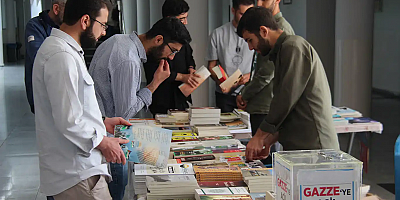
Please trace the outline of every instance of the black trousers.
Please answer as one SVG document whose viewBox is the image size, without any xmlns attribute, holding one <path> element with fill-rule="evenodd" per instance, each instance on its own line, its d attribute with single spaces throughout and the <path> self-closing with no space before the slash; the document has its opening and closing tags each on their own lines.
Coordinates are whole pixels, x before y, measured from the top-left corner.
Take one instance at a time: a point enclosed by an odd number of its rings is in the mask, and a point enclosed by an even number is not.
<svg viewBox="0 0 400 200">
<path fill-rule="evenodd" d="M 264 120 L 267 115 L 268 114 L 251 114 L 250 116 L 250 120 L 252 132 L 253 137 L 255 135 L 259 127 Z M 267 159 L 263 160 L 260 160 L 264 163 L 262 164 L 272 164 L 272 153 L 276 152 L 276 148 L 275 145 L 276 144 L 272 145 L 270 151 L 270 155 Z"/>
<path fill-rule="evenodd" d="M 236 96 L 234 96 L 217 92 L 215 92 L 216 96 L 216 106 L 221 109 L 221 113 L 224 113 L 233 112 L 234 109 L 237 108 L 236 100 Z"/>
</svg>

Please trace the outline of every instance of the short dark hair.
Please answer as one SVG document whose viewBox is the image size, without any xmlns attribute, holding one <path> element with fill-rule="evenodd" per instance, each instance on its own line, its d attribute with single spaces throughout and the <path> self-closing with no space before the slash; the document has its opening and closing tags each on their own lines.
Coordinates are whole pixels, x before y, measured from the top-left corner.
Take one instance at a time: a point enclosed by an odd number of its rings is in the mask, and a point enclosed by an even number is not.
<svg viewBox="0 0 400 200">
<path fill-rule="evenodd" d="M 240 8 L 238 7 L 241 5 L 249 6 L 247 5 L 255 5 L 255 1 L 253 0 L 232 0 L 232 4 L 234 9 L 236 10 Z"/>
<path fill-rule="evenodd" d="M 271 29 L 272 30 L 278 30 L 278 26 L 273 16 L 272 11 L 266 8 L 262 7 L 252 7 L 254 8 L 249 8 L 244 14 L 240 20 L 237 29 L 237 34 L 241 37 L 243 37 L 243 32 L 246 31 L 250 32 L 259 36 L 260 26 L 264 26 Z"/>
<path fill-rule="evenodd" d="M 192 39 L 188 31 L 185 26 L 181 21 L 174 17 L 165 17 L 167 18 L 163 18 L 154 24 L 152 28 L 146 33 L 146 39 L 151 39 L 157 36 L 158 35 L 162 35 L 164 38 L 164 43 L 175 43 L 175 42 L 179 43 L 183 45 L 190 43 Z"/>
<path fill-rule="evenodd" d="M 92 18 L 95 19 L 100 15 L 100 10 L 103 8 L 107 8 L 109 12 L 110 11 L 112 7 L 110 1 L 106 0 L 68 0 L 65 5 L 64 15 L 63 20 L 64 23 L 70 26 L 71 26 L 78 22 L 81 18 L 83 16 L 87 14 L 88 15 Z"/>
<path fill-rule="evenodd" d="M 162 15 L 164 18 L 167 17 L 175 17 L 183 13 L 184 13 L 188 12 L 190 8 L 189 7 L 188 3 L 184 0 L 165 0 L 165 1 L 162 7 Z"/>
</svg>

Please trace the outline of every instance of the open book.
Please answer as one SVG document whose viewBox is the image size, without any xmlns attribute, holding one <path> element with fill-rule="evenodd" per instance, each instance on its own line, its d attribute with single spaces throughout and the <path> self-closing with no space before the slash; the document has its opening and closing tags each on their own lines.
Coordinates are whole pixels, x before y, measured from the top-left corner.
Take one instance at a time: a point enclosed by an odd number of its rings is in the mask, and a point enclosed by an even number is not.
<svg viewBox="0 0 400 200">
<path fill-rule="evenodd" d="M 194 73 L 197 74 L 201 76 L 202 77 L 198 80 L 200 84 L 200 85 L 211 75 L 207 68 L 204 66 L 203 66 Z M 179 87 L 182 92 L 186 97 L 190 95 L 193 91 L 197 89 L 197 87 L 192 87 L 188 84 L 184 83 L 179 86 Z"/>
<path fill-rule="evenodd" d="M 242 77 L 243 76 L 241 71 L 238 68 L 229 78 L 227 75 L 224 70 L 221 66 L 217 66 L 212 69 L 221 83 L 220 85 L 219 85 L 222 90 L 228 92 L 239 82 Z"/>
</svg>

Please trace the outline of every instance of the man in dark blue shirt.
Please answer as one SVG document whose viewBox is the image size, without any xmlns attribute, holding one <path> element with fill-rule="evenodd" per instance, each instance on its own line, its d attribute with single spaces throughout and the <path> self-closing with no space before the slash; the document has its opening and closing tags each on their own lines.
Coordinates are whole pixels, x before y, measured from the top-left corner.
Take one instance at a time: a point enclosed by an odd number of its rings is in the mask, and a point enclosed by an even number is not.
<svg viewBox="0 0 400 200">
<path fill-rule="evenodd" d="M 59 28 L 59 26 L 62 22 L 64 11 L 65 4 L 67 0 L 52 0 L 52 9 L 41 12 L 39 16 L 35 17 L 28 21 L 25 31 L 25 44 L 26 48 L 25 65 L 25 84 L 27 97 L 31 108 L 32 113 L 34 113 L 34 105 L 32 83 L 32 76 L 33 66 L 37 51 L 45 39 L 50 35 L 52 28 Z"/>
</svg>

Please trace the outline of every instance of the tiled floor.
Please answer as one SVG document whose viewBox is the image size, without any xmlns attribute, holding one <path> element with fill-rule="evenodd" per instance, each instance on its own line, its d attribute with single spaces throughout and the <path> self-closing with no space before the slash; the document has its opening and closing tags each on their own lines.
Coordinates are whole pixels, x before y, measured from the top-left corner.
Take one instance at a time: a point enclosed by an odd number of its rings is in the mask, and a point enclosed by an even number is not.
<svg viewBox="0 0 400 200">
<path fill-rule="evenodd" d="M 5 199 L 30 200 L 44 200 L 47 198 L 38 191 L 39 187 L 39 172 L 38 157 L 34 125 L 34 117 L 31 113 L 27 103 L 24 86 L 24 69 L 20 63 L 19 65 L 0 67 L 0 200 Z M 373 146 L 370 153 L 370 164 L 369 173 L 364 175 L 364 183 L 371 184 L 372 186 L 371 192 L 375 193 L 387 200 L 394 199 L 394 195 L 375 184 L 378 183 L 393 183 L 394 179 L 393 152 L 395 140 L 400 132 L 400 101 L 395 99 L 387 99 L 374 96 L 373 101 L 372 117 L 384 123 L 385 132 L 381 135 L 374 135 Z M 346 146 L 348 135 L 340 135 L 340 141 L 342 146 Z M 358 157 L 358 143 L 357 139 L 351 155 Z"/>
</svg>

